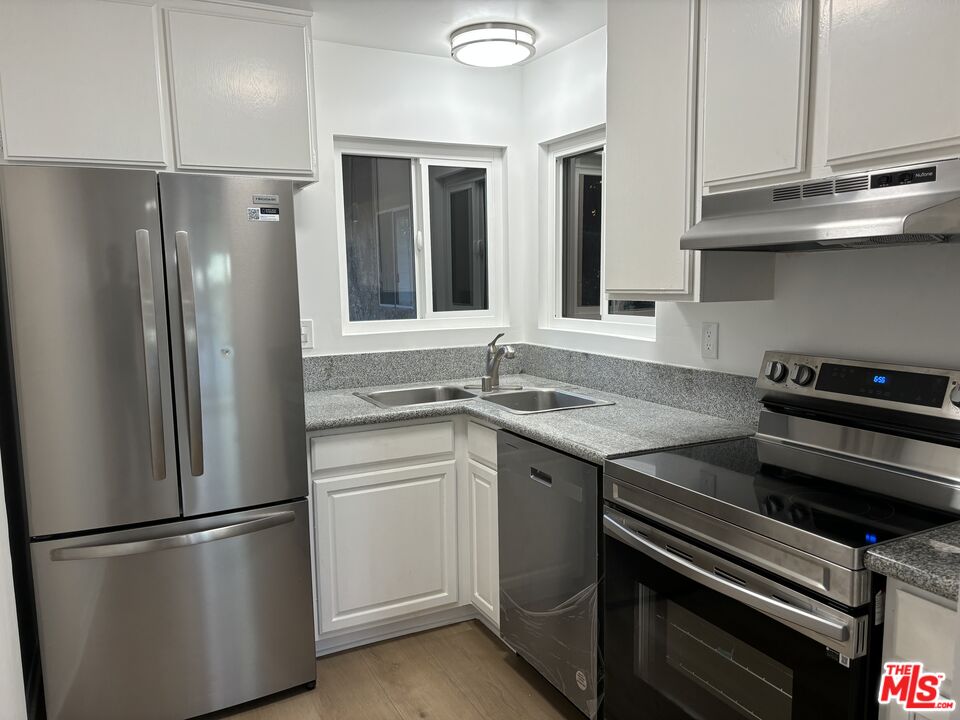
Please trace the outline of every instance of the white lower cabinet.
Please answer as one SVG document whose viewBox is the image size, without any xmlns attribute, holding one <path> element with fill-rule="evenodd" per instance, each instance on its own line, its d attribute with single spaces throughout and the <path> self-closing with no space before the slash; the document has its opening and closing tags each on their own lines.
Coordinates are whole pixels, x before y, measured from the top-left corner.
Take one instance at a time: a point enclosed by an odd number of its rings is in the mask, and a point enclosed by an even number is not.
<svg viewBox="0 0 960 720">
<path fill-rule="evenodd" d="M 883 662 L 922 662 L 925 672 L 942 672 L 947 676 L 941 687 L 941 696 L 947 699 L 955 699 L 956 680 L 954 671 L 957 663 L 956 653 L 960 651 L 955 642 L 960 625 L 955 603 L 891 579 L 887 587 L 886 612 L 883 645 Z M 905 710 L 899 704 L 892 703 L 880 707 L 880 720 L 930 720 L 939 716 L 952 717 L 952 713 L 932 712 L 928 715 Z"/>
<path fill-rule="evenodd" d="M 497 472 L 471 459 L 468 460 L 470 523 L 471 574 L 470 579 L 471 601 L 495 626 L 499 628 L 499 566 L 498 545 Z"/>
<path fill-rule="evenodd" d="M 456 462 L 450 461 L 397 467 L 353 475 L 325 478 L 314 482 L 321 631 L 328 632 L 394 618 L 457 602 Z"/>
<path fill-rule="evenodd" d="M 496 431 L 463 418 L 438 422 L 414 423 L 310 436 L 310 445 L 318 641 L 323 645 L 355 637 L 357 644 L 378 636 L 370 634 L 408 622 L 421 627 L 435 616 L 468 617 L 471 603 L 493 627 L 499 626 L 499 569 L 497 507 Z"/>
</svg>

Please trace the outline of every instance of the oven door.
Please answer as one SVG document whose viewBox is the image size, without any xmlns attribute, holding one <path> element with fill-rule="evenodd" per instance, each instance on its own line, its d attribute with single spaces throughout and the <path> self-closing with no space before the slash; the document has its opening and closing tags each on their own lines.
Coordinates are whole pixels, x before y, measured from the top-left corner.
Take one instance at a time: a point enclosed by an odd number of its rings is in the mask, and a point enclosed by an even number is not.
<svg viewBox="0 0 960 720">
<path fill-rule="evenodd" d="M 876 717 L 876 703 L 869 693 L 872 672 L 866 650 L 871 623 L 867 610 L 851 615 L 607 506 L 604 513 L 605 553 L 605 717 L 609 720 L 648 718 L 652 720 L 854 720 Z"/>
</svg>

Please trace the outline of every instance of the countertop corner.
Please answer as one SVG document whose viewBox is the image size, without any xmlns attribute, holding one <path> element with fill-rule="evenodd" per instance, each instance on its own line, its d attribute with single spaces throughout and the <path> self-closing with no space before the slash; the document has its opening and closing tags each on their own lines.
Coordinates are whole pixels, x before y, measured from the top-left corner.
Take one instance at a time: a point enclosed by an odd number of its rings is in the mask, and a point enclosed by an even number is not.
<svg viewBox="0 0 960 720">
<path fill-rule="evenodd" d="M 868 569 L 956 602 L 960 588 L 960 521 L 874 546 L 867 552 L 865 563 Z"/>
</svg>

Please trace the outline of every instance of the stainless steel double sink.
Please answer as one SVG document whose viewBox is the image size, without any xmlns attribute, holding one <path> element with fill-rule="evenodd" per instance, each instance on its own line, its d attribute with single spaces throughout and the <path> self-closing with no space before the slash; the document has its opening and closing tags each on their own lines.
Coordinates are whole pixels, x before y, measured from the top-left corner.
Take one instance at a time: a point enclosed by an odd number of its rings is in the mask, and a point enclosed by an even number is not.
<svg viewBox="0 0 960 720">
<path fill-rule="evenodd" d="M 526 388 L 513 390 L 502 390 L 489 393 L 479 394 L 479 399 L 496 405 L 513 414 L 531 414 L 615 404 L 610 401 L 599 400 L 574 392 L 553 388 Z M 359 397 L 383 408 L 411 407 L 458 400 L 464 400 L 478 397 L 478 393 L 456 385 L 439 385 L 426 387 L 405 388 L 364 393 L 354 393 Z"/>
</svg>

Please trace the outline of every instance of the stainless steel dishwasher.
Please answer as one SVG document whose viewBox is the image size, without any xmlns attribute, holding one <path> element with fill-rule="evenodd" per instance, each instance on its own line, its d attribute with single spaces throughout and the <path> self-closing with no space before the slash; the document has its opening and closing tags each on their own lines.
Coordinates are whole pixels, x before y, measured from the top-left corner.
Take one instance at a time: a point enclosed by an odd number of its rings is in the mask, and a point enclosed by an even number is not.
<svg viewBox="0 0 960 720">
<path fill-rule="evenodd" d="M 498 432 L 498 493 L 500 572 L 500 629 L 503 640 L 545 677 L 588 717 L 595 717 L 598 709 L 599 648 L 598 617 L 598 467 L 502 430 Z"/>
</svg>

